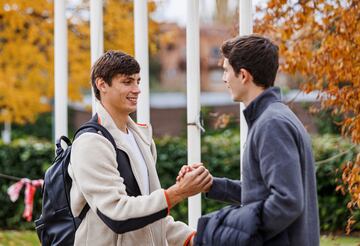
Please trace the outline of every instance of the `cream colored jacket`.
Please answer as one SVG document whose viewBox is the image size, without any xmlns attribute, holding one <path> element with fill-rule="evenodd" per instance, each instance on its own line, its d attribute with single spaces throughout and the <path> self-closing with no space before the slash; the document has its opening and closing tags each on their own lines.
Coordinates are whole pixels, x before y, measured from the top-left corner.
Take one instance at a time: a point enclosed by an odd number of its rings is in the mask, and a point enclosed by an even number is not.
<svg viewBox="0 0 360 246">
<path fill-rule="evenodd" d="M 126 194 L 125 186 L 117 168 L 116 153 L 111 143 L 104 137 L 96 133 L 84 133 L 75 140 L 72 147 L 71 159 L 68 171 L 73 181 L 72 187 L 70 192 L 71 208 L 74 216 L 78 216 L 87 202 L 90 209 L 76 232 L 75 239 L 75 245 L 119 245 L 151 245 L 155 246 L 170 245 L 183 245 L 194 231 L 182 222 L 174 222 L 173 218 L 168 215 L 168 205 L 165 192 L 161 187 L 156 170 L 156 153 L 150 126 L 139 126 L 129 118 L 128 124 L 142 153 L 148 169 L 150 194 L 136 197 L 131 197 Z M 136 179 L 142 194 L 144 194 L 144 189 L 140 180 L 139 163 L 132 153 L 132 148 L 128 147 L 121 135 L 119 130 L 105 108 L 98 103 L 97 110 L 101 125 L 105 127 L 112 135 L 118 148 L 127 153 L 133 173 Z M 98 210 L 113 221 L 125 221 L 131 219 L 139 219 L 156 214 L 163 214 L 158 220 L 140 229 L 120 234 L 114 232 L 98 216 Z"/>
</svg>

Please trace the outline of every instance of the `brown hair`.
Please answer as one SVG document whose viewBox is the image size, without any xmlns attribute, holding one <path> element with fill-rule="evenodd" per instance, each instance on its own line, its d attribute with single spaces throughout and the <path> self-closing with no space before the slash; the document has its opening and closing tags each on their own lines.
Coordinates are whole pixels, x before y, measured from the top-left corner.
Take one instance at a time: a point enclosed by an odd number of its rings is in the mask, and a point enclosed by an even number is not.
<svg viewBox="0 0 360 246">
<path fill-rule="evenodd" d="M 241 68 L 246 69 L 252 76 L 256 85 L 265 88 L 267 88 L 274 85 L 276 74 L 279 66 L 278 53 L 279 48 L 268 39 L 258 35 L 252 34 L 254 35 L 239 36 L 224 42 L 221 47 L 221 51 L 224 57 L 228 59 L 230 64 L 233 68 L 237 76 Z"/>
<path fill-rule="evenodd" d="M 92 67 L 91 72 L 91 82 L 96 98 L 100 101 L 100 93 L 96 86 L 96 79 L 101 78 L 111 87 L 112 80 L 117 74 L 125 75 L 129 76 L 140 72 L 140 67 L 137 61 L 131 56 L 125 53 L 118 51 L 108 51 L 102 55 L 95 63 Z"/>
</svg>

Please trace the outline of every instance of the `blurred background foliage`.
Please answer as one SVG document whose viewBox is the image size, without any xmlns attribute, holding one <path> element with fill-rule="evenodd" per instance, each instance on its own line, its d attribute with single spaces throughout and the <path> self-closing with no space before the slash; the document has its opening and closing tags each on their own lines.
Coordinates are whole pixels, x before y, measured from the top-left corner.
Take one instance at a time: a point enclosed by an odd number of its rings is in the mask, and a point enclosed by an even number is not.
<svg viewBox="0 0 360 246">
<path fill-rule="evenodd" d="M 345 231 L 346 219 L 349 215 L 346 205 L 350 198 L 349 195 L 344 196 L 339 192 L 334 192 L 338 183 L 337 179 L 341 178 L 341 173 L 335 171 L 346 161 L 351 160 L 359 149 L 358 147 L 352 147 L 351 141 L 340 138 L 336 135 L 330 134 L 312 137 L 314 154 L 317 161 L 317 173 L 319 208 L 321 231 L 326 232 Z M 50 165 L 54 155 L 53 143 L 29 137 L 16 140 L 9 145 L 0 144 L 0 163 L 4 163 L 0 167 L 0 173 L 4 173 L 9 175 L 34 179 L 42 178 L 46 169 Z M 240 175 L 239 164 L 239 130 L 235 128 L 215 130 L 202 136 L 202 161 L 214 176 L 238 179 Z M 168 137 L 156 138 L 158 155 L 157 170 L 163 187 L 167 188 L 173 184 L 181 166 L 187 163 L 186 137 Z M 33 224 L 25 221 L 22 217 L 24 207 L 23 192 L 18 200 L 13 204 L 5 191 L 14 182 L 4 179 L 0 179 L 0 203 L 2 208 L 0 212 L 0 229 L 28 229 L 33 228 Z M 174 218 L 183 221 L 187 222 L 187 202 L 185 201 L 173 208 L 170 213 Z M 227 205 L 222 203 L 202 198 L 202 214 L 208 213 Z M 41 208 L 41 199 L 40 190 L 37 190 L 35 198 L 33 219 L 39 216 Z M 358 210 L 355 214 L 355 218 L 359 219 L 360 214 Z M 360 230 L 360 225 L 356 224 L 353 229 Z M 337 158 L 330 159 L 338 154 Z"/>
</svg>

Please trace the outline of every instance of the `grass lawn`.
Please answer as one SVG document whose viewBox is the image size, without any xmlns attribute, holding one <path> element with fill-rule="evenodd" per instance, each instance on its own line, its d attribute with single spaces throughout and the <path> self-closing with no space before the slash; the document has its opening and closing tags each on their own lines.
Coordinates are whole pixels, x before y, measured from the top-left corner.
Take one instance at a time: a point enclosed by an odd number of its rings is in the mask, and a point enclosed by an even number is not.
<svg viewBox="0 0 360 246">
<path fill-rule="evenodd" d="M 337 237 L 333 238 L 332 236 L 321 236 L 321 240 L 320 245 L 323 246 L 360 246 L 360 237 Z"/>
<path fill-rule="evenodd" d="M 32 231 L 0 231 L 0 246 L 29 246 L 36 245 L 36 246 L 40 245 L 39 241 L 38 241 L 36 233 Z M 329 236 L 321 236 L 321 246 L 360 246 L 360 237 L 354 238 L 356 237 L 337 237 L 333 238 Z"/>
<path fill-rule="evenodd" d="M 36 232 L 32 231 L 0 231 L 0 246 L 25 246 L 40 245 Z"/>
</svg>

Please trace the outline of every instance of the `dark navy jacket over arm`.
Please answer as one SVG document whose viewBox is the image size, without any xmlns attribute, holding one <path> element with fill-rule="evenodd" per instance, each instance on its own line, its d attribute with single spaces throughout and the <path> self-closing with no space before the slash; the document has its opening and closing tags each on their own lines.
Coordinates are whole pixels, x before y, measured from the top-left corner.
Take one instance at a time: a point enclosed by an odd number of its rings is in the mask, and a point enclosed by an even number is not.
<svg viewBox="0 0 360 246">
<path fill-rule="evenodd" d="M 226 178 L 218 178 L 214 177 L 213 180 L 213 184 L 211 189 L 207 194 L 206 192 L 206 197 L 216 200 L 233 204 L 241 204 L 241 181 L 228 179 Z"/>
</svg>

